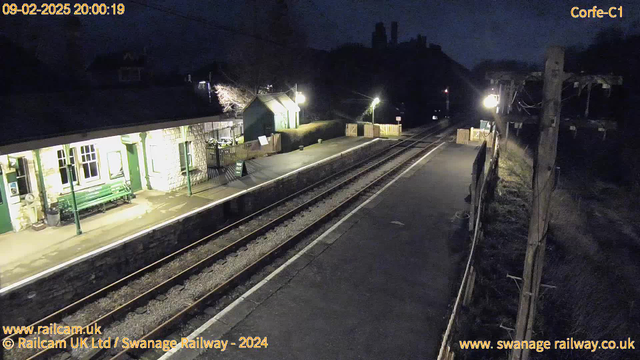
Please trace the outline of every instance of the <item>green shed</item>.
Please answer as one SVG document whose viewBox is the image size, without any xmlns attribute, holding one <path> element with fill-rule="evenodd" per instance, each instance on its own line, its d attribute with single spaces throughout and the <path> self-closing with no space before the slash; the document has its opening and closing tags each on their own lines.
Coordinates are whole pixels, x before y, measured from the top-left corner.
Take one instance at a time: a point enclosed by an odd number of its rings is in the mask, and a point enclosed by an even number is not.
<svg viewBox="0 0 640 360">
<path fill-rule="evenodd" d="M 244 134 L 245 141 L 257 140 L 259 136 L 263 135 L 267 136 L 280 130 L 296 128 L 299 126 L 299 113 L 300 109 L 286 93 L 258 94 L 245 108 L 243 112 Z"/>
</svg>

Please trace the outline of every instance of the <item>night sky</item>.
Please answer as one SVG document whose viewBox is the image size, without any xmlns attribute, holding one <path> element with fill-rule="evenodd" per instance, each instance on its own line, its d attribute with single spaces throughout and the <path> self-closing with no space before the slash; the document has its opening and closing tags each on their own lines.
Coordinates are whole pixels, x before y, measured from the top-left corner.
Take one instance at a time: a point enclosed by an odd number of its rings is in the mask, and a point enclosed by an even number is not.
<svg viewBox="0 0 640 360">
<path fill-rule="evenodd" d="M 399 42 L 406 41 L 420 33 L 427 37 L 427 41 L 441 45 L 444 52 L 469 69 L 483 59 L 512 59 L 540 63 L 547 46 L 554 44 L 565 45 L 588 45 L 600 29 L 617 26 L 627 33 L 640 33 L 640 6 L 632 1 L 602 1 L 596 4 L 607 10 L 610 6 L 623 6 L 623 19 L 574 19 L 569 15 L 572 6 L 589 7 L 594 5 L 594 1 L 480 1 L 458 0 L 437 1 L 397 0 L 289 0 L 288 4 L 294 25 L 307 39 L 307 45 L 313 48 L 328 50 L 347 42 L 370 45 L 372 32 L 376 22 L 383 21 L 389 37 L 391 21 L 399 21 Z M 237 35 L 215 30 L 207 25 L 122 0 L 128 8 L 123 16 L 80 17 L 83 27 L 82 39 L 87 63 L 98 53 L 128 49 L 141 52 L 144 46 L 154 59 L 162 59 L 162 66 L 188 71 L 214 60 L 233 60 L 229 50 L 240 40 Z M 13 40 L 28 48 L 37 48 L 39 57 L 46 62 L 55 63 L 62 44 L 61 29 L 62 17 L 48 17 L 4 16 L 1 30 Z M 174 9 L 191 17 L 199 17 L 211 23 L 250 32 L 252 25 L 251 1 L 247 0 L 147 0 L 149 4 Z"/>
</svg>

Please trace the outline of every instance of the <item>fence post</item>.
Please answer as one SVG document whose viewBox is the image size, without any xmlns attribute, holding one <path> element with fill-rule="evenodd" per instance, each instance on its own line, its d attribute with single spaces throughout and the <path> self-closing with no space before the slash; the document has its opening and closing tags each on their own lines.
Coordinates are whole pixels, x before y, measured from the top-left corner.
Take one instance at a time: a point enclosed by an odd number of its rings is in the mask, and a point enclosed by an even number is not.
<svg viewBox="0 0 640 360">
<path fill-rule="evenodd" d="M 215 149 L 216 163 L 216 167 L 219 168 L 221 167 L 220 160 L 220 149 L 219 144 L 215 144 Z"/>
<path fill-rule="evenodd" d="M 477 179 L 476 173 L 477 165 L 476 167 L 477 157 L 475 162 L 474 160 L 472 171 L 472 179 L 470 187 L 470 205 L 469 228 L 469 232 L 473 232 L 474 228 L 475 210 L 476 199 Z"/>
</svg>

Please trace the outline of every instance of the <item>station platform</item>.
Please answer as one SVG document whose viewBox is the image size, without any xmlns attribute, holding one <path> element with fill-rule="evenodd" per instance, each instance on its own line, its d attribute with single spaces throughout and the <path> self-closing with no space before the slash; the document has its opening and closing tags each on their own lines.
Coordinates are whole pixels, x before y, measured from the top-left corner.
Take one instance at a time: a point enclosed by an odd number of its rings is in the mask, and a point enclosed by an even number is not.
<svg viewBox="0 0 640 360">
<path fill-rule="evenodd" d="M 130 204 L 124 204 L 106 211 L 81 218 L 82 235 L 76 235 L 76 230 L 73 222 L 60 227 L 49 227 L 38 232 L 30 229 L 15 233 L 10 232 L 0 235 L 0 284 L 3 290 L 30 277 L 96 251 L 153 226 L 166 222 L 191 211 L 195 211 L 215 201 L 220 201 L 265 182 L 284 176 L 305 166 L 311 166 L 330 157 L 360 146 L 374 140 L 361 137 L 340 137 L 305 147 L 303 151 L 297 151 L 250 160 L 246 162 L 248 175 L 240 178 L 227 174 L 204 183 L 193 186 L 191 197 L 187 196 L 186 189 L 168 193 L 151 190 L 139 191 Z"/>
<path fill-rule="evenodd" d="M 342 219 L 325 233 L 189 336 L 193 339 L 228 340 L 227 350 L 174 349 L 160 358 L 173 360 L 200 359 L 432 359 L 437 357 L 438 349 L 447 322 L 448 306 L 455 298 L 468 247 L 468 197 L 472 165 L 478 150 L 476 146 L 445 143 L 404 173 L 397 176 L 395 181 Z M 267 338 L 268 348 L 253 349 L 238 348 L 241 336 Z"/>
</svg>

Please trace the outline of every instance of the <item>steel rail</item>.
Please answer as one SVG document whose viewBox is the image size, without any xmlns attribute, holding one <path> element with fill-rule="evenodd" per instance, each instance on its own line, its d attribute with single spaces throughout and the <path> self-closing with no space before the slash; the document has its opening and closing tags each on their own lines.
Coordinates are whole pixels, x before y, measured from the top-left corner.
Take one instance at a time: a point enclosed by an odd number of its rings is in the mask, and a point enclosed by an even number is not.
<svg viewBox="0 0 640 360">
<path fill-rule="evenodd" d="M 273 258 L 283 251 L 292 247 L 312 231 L 319 225 L 324 224 L 325 221 L 341 211 L 362 195 L 367 193 L 372 187 L 390 175 L 395 173 L 410 162 L 419 158 L 422 154 L 431 149 L 442 141 L 434 141 L 410 157 L 374 179 L 374 180 L 343 201 L 338 205 L 282 243 L 239 272 L 231 278 L 197 300 L 143 336 L 137 341 L 143 341 L 155 339 L 163 335 L 186 316 L 197 311 L 204 306 L 222 297 L 226 291 L 236 284 L 251 276 L 269 262 Z M 120 359 L 126 356 L 135 356 L 146 349 L 125 349 L 110 359 L 112 360 Z M 449 126 L 441 131 L 445 134 L 451 130 Z"/>
<path fill-rule="evenodd" d="M 97 298 L 106 293 L 116 290 L 128 282 L 132 281 L 153 270 L 169 262 L 187 251 L 202 245 L 212 238 L 217 237 L 253 219 L 282 204 L 331 180 L 357 168 L 363 164 L 371 161 L 389 150 L 400 146 L 434 127 L 435 125 L 427 128 L 423 131 L 388 147 L 364 159 L 349 167 L 322 179 L 294 193 L 265 207 L 230 224 L 164 257 L 98 290 L 86 296 L 27 326 L 36 328 L 37 326 L 56 321 L 77 310 L 83 305 Z M 8 339 L 12 339 L 21 335 L 15 333 L 4 336 L 1 340 Z"/>
<path fill-rule="evenodd" d="M 212 264 L 270 230 L 292 217 L 303 209 L 310 206 L 369 171 L 410 148 L 410 144 L 383 158 L 327 190 L 244 236 L 204 259 L 197 262 L 186 269 L 121 305 L 87 325 L 83 326 L 84 330 L 96 325 L 103 327 L 115 321 L 122 315 L 127 313 L 130 309 L 137 307 L 163 292 L 202 269 Z M 451 125 L 439 130 L 423 135 L 434 127 L 432 126 L 419 133 L 399 142 L 348 168 L 315 183 L 279 201 L 225 227 L 163 258 L 148 266 L 137 271 L 59 311 L 31 326 L 36 326 L 48 320 L 51 321 L 53 316 L 64 317 L 63 313 L 67 314 L 110 290 L 113 291 L 116 284 L 123 285 L 123 281 L 131 281 L 133 275 L 140 276 L 142 270 L 146 273 L 175 258 L 189 249 L 192 249 L 210 239 L 232 229 L 293 198 L 316 187 L 341 174 L 356 169 L 363 164 L 371 161 L 391 149 L 410 142 L 414 144 L 439 132 L 446 131 Z M 43 350 L 28 358 L 29 360 L 42 358 L 47 355 L 64 350 L 51 348 Z M 68 343 L 71 338 L 77 337 L 82 334 L 67 335 L 64 339 Z M 423 136 L 419 139 L 415 140 L 417 136 Z"/>
</svg>

